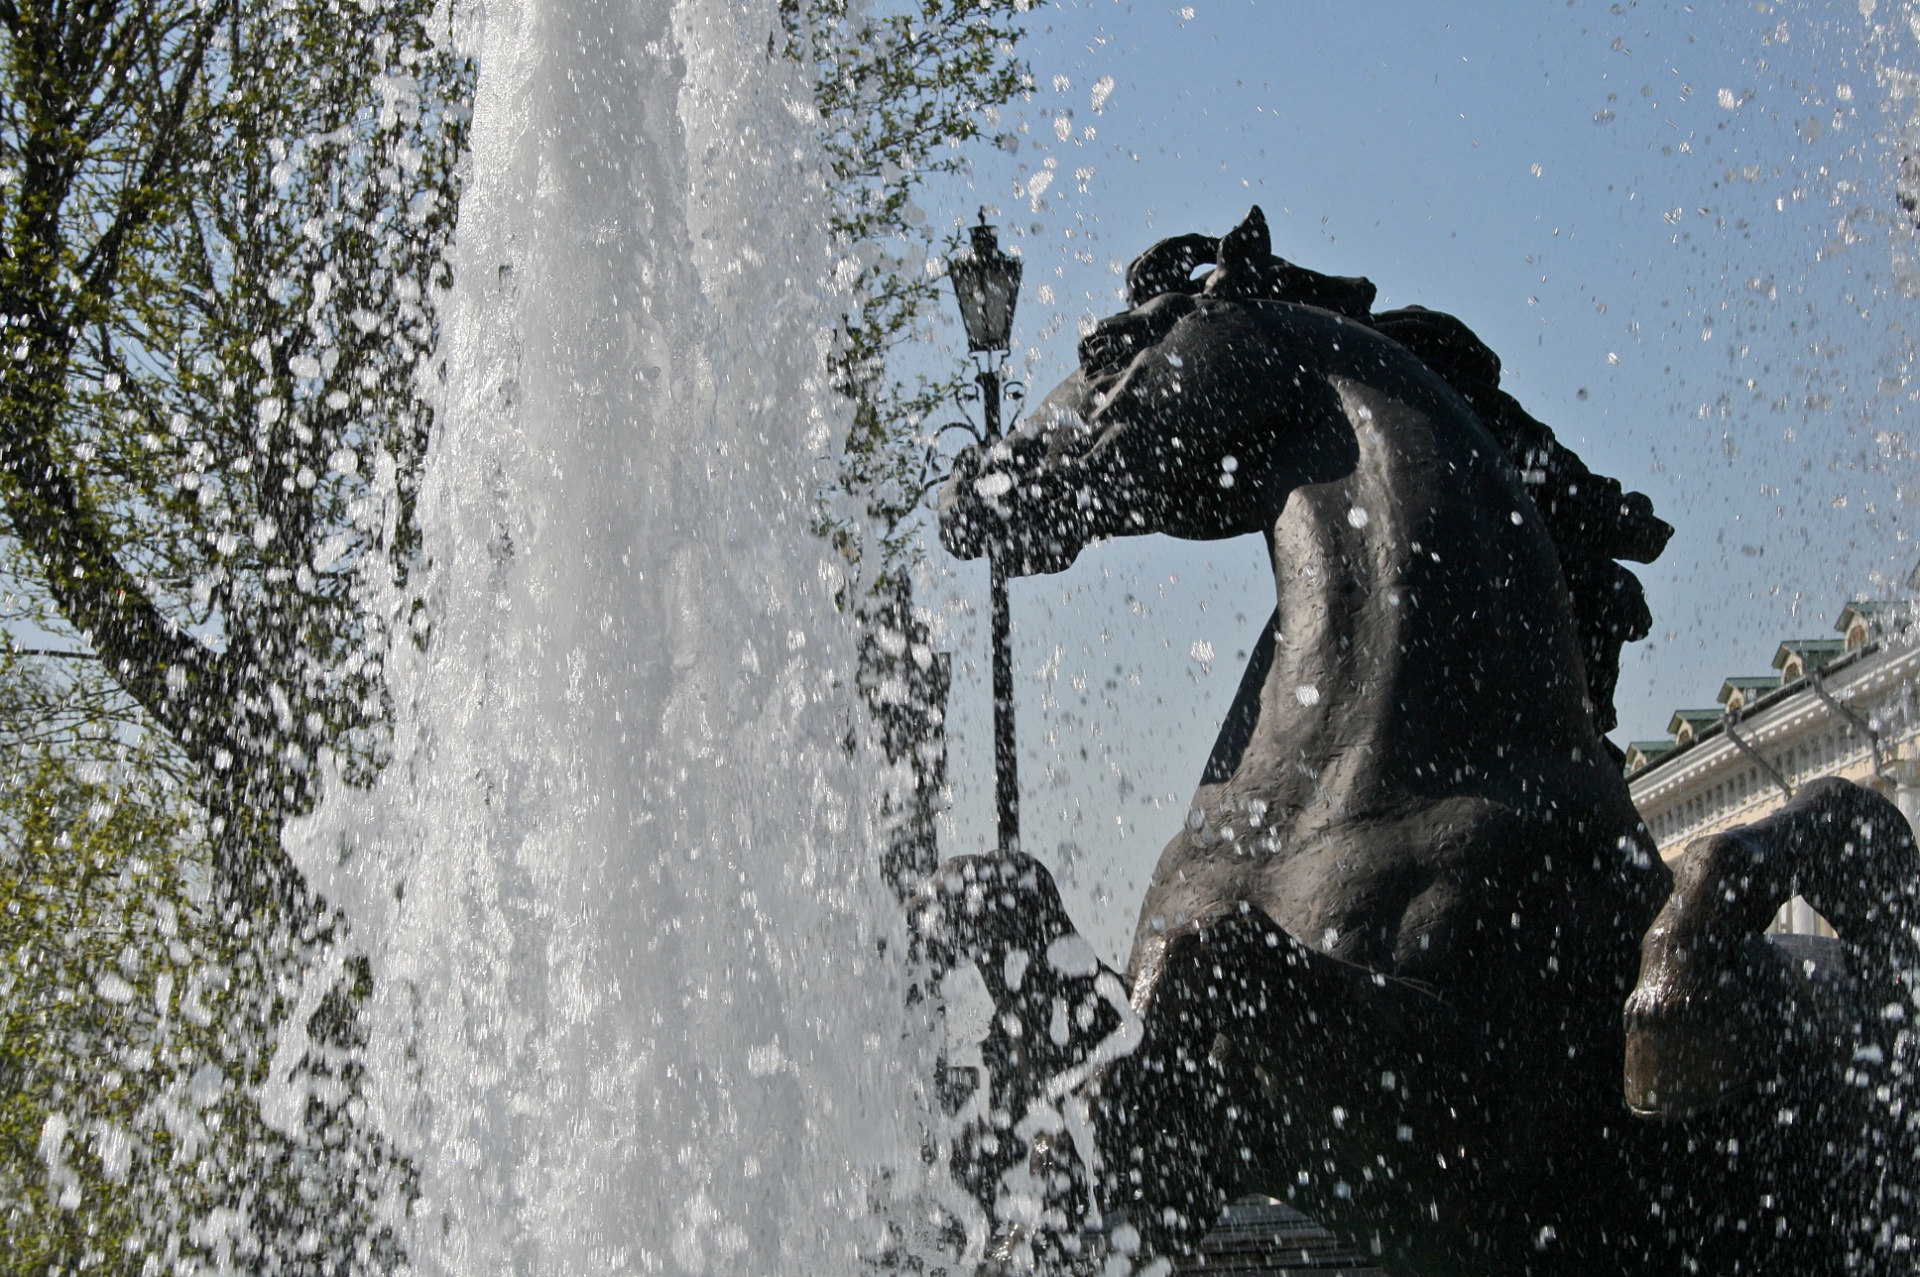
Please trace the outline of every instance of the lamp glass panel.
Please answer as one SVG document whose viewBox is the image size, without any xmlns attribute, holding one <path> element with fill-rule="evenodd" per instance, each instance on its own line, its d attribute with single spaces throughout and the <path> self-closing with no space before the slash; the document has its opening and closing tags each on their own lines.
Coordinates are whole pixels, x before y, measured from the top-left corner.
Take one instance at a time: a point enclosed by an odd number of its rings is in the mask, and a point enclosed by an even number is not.
<svg viewBox="0 0 1920 1277">
<path fill-rule="evenodd" d="M 968 336 L 970 350 L 978 352 L 1008 349 L 1022 265 L 1019 259 L 1000 253 L 990 235 L 975 237 L 975 253 L 952 260 L 949 270 Z"/>
</svg>

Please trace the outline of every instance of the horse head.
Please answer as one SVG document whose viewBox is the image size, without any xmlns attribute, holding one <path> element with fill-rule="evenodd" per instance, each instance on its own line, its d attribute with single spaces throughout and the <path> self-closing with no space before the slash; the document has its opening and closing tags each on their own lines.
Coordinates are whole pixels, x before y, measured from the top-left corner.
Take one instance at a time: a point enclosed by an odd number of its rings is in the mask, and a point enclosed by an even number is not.
<svg viewBox="0 0 1920 1277">
<path fill-rule="evenodd" d="M 1109 536 L 1160 531 L 1192 539 L 1216 539 L 1264 529 L 1286 485 L 1338 464 L 1338 445 L 1288 432 L 1290 408 L 1308 408 L 1279 390 L 1297 386 L 1302 400 L 1325 394 L 1277 365 L 1277 351 L 1293 335 L 1305 340 L 1335 316 L 1364 316 L 1375 292 L 1369 282 L 1318 275 L 1271 255 L 1267 224 L 1259 208 L 1219 240 L 1191 234 L 1160 241 L 1136 259 L 1127 272 L 1131 309 L 1098 322 L 1078 345 L 1079 368 L 1045 397 L 1019 430 L 994 444 L 962 451 L 940 499 L 941 533 L 948 550 L 965 559 L 995 551 L 1011 575 L 1064 570 L 1087 542 Z M 1272 306 L 1254 323 L 1254 303 L 1283 300 L 1315 309 L 1292 324 Z"/>
<path fill-rule="evenodd" d="M 1546 527 L 1574 606 L 1596 728 L 1604 733 L 1615 725 L 1612 700 L 1621 646 L 1648 634 L 1651 623 L 1639 582 L 1615 560 L 1652 562 L 1673 532 L 1645 497 L 1592 470 L 1500 387 L 1500 359 L 1456 317 L 1416 306 L 1373 314 L 1370 281 L 1319 274 L 1272 255 L 1266 221 L 1257 207 L 1226 236 L 1184 235 L 1162 240 L 1135 259 L 1127 271 L 1130 309 L 1096 323 L 1079 344 L 1079 366 L 1009 438 L 961 454 L 939 503 L 943 541 L 958 557 L 973 558 L 995 549 L 1002 570 L 1014 575 L 1065 569 L 1089 539 L 1155 530 L 1202 540 L 1266 528 L 1293 483 L 1344 478 L 1338 463 L 1354 454 L 1329 433 L 1298 429 L 1303 422 L 1358 421 L 1363 405 L 1345 401 L 1328 379 L 1370 387 L 1416 407 L 1416 414 L 1444 420 L 1466 406 Z M 1479 497 L 1510 510 L 1509 494 L 1483 489 Z"/>
</svg>

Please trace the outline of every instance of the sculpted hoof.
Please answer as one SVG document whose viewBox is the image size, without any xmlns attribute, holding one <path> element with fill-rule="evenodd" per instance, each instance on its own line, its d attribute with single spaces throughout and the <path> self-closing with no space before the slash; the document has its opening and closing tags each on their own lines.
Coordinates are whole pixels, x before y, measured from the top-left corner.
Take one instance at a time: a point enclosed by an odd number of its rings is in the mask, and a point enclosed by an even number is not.
<svg viewBox="0 0 1920 1277">
<path fill-rule="evenodd" d="M 1917 886 L 1915 848 L 1904 818 L 1885 798 L 1847 781 L 1810 782 L 1780 811 L 1758 823 L 1695 840 L 1677 865 L 1673 893 L 1643 938 L 1640 977 L 1626 1004 L 1625 1100 L 1636 1114 L 1669 1121 L 1698 1117 L 1764 1091 L 1808 1085 L 1859 1049 L 1883 1052 L 1881 1008 L 1900 999 L 1895 985 L 1912 960 L 1905 906 Z M 1796 894 L 1803 895 L 1840 929 L 1840 938 L 1767 937 L 1763 933 L 1778 909 Z"/>
<path fill-rule="evenodd" d="M 1626 1003 L 1624 1090 L 1629 1108 L 1638 1116 L 1665 1121 L 1687 1120 L 1741 1101 L 1784 1081 L 1810 1046 L 1844 1042 L 1855 1013 L 1838 942 L 1829 942 L 1817 960 L 1753 934 L 1727 953 L 1683 953 L 1650 935 L 1651 966 Z"/>
</svg>

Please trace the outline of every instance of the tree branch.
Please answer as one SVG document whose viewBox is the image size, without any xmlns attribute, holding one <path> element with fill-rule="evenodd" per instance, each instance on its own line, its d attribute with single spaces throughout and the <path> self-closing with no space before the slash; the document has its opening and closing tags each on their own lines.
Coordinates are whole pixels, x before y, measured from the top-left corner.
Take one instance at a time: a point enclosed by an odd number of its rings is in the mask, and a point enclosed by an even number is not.
<svg viewBox="0 0 1920 1277">
<path fill-rule="evenodd" d="M 49 445 L 56 388 L 44 388 L 38 411 L 21 403 L 15 386 L 6 386 L 6 412 L 0 420 L 0 499 L 15 537 L 39 562 L 54 600 L 132 697 L 194 753 L 196 733 L 187 711 L 192 698 L 229 682 L 218 656 L 170 623 L 114 554 L 112 536 L 86 503 L 77 483 L 57 462 Z"/>
<path fill-rule="evenodd" d="M 158 135 L 136 179 L 132 181 L 112 224 L 96 241 L 74 273 L 83 281 L 82 296 L 103 305 L 113 290 L 124 246 L 129 236 L 150 218 L 163 202 L 162 194 L 175 166 L 175 148 L 204 59 L 205 52 L 218 21 L 222 6 L 214 5 L 203 12 L 192 37 L 191 46 L 177 74 L 170 101 L 161 120 Z"/>
</svg>

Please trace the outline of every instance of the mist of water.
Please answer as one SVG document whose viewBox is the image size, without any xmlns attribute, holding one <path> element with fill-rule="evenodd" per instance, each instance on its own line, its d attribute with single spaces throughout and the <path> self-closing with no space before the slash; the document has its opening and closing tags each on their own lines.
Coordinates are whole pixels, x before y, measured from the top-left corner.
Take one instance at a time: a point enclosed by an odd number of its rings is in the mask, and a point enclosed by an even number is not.
<svg viewBox="0 0 1920 1277">
<path fill-rule="evenodd" d="M 305 862 L 375 960 L 372 1115 L 418 1166 L 422 1195 L 405 1230 L 413 1264 L 430 1273 L 845 1272 L 881 1242 L 876 1206 L 911 1192 L 919 1161 L 921 1066 L 903 1037 L 898 907 L 881 887 L 859 770 L 850 756 L 852 643 L 834 600 L 839 574 L 808 527 L 840 408 L 823 381 L 825 342 L 837 313 L 805 82 L 770 50 L 774 7 L 712 0 L 508 0 L 487 5 L 475 36 L 482 69 L 454 290 L 441 349 L 447 372 L 422 502 L 430 601 L 391 659 L 400 699 L 395 759 L 369 809 L 338 803 L 306 833 Z"/>
</svg>

